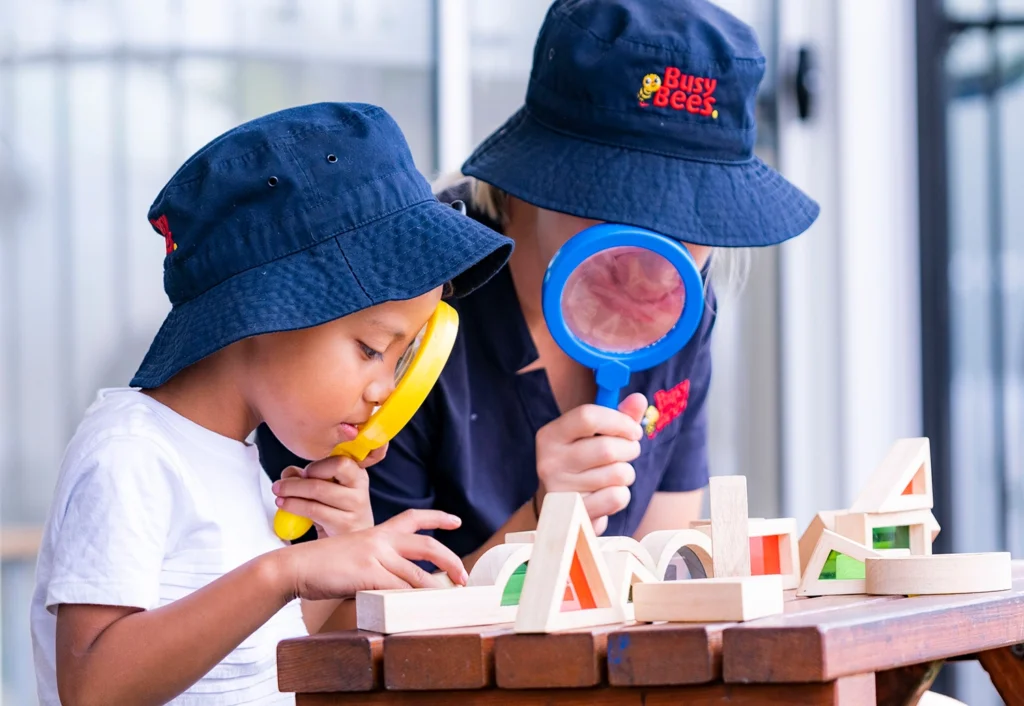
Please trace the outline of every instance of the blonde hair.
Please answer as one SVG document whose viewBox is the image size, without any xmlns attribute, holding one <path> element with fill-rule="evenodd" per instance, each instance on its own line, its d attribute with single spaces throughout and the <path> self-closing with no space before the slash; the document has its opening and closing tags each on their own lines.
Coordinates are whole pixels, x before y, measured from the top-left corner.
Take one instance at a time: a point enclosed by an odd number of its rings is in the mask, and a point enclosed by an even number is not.
<svg viewBox="0 0 1024 706">
<path fill-rule="evenodd" d="M 708 280 L 705 285 L 712 283 L 719 292 L 739 295 L 745 287 L 751 267 L 751 251 L 746 248 L 716 248 L 712 248 Z M 438 193 L 464 180 L 469 180 L 472 206 L 503 227 L 508 226 L 508 194 L 497 187 L 473 177 L 466 177 L 460 172 L 453 172 L 439 176 L 432 184 L 434 192 Z"/>
</svg>

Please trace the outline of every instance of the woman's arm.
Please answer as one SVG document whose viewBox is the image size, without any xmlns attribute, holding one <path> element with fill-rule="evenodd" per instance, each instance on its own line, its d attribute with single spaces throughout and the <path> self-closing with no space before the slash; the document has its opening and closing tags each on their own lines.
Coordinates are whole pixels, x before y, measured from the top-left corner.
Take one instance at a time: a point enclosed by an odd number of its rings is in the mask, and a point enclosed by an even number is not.
<svg viewBox="0 0 1024 706">
<path fill-rule="evenodd" d="M 689 527 L 690 521 L 700 519 L 703 495 L 703 490 L 681 492 L 655 492 L 641 522 L 634 535 L 638 541 L 653 531 L 669 529 L 685 529 Z"/>
</svg>

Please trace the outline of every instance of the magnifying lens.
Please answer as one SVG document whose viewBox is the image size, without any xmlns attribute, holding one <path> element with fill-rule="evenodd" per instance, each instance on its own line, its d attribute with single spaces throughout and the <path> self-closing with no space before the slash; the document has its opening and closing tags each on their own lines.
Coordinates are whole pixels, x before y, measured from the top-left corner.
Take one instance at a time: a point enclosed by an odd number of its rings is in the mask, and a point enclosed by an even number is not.
<svg viewBox="0 0 1024 706">
<path fill-rule="evenodd" d="M 389 397 L 376 409 L 354 439 L 340 444 L 332 451 L 331 456 L 347 456 L 357 461 L 363 461 L 369 453 L 389 442 L 407 424 L 424 401 L 436 382 L 453 348 L 458 328 L 458 313 L 443 300 L 438 305 L 431 317 L 396 366 L 396 387 Z M 278 509 L 274 519 L 274 530 L 282 540 L 296 540 L 312 528 L 312 520 Z"/>
<path fill-rule="evenodd" d="M 627 384 L 631 373 L 651 368 L 672 356 L 687 344 L 700 324 L 704 303 L 703 284 L 700 271 L 687 249 L 677 240 L 640 228 L 615 224 L 599 224 L 578 233 L 561 247 L 548 266 L 542 289 L 542 306 L 546 323 L 556 343 L 567 355 L 595 372 L 598 405 L 617 409 L 621 389 Z"/>
</svg>

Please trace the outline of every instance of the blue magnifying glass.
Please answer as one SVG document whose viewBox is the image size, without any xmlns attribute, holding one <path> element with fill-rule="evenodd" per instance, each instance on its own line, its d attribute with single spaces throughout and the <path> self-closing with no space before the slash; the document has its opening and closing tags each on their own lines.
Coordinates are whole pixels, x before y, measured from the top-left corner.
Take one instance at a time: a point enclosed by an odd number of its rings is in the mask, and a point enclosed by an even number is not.
<svg viewBox="0 0 1024 706">
<path fill-rule="evenodd" d="M 703 283 L 700 271 L 689 252 L 680 242 L 649 230 L 617 224 L 602 224 L 585 229 L 564 244 L 549 263 L 542 289 L 542 305 L 546 323 L 556 343 L 567 355 L 595 372 L 598 405 L 617 409 L 621 389 L 627 385 L 631 373 L 651 368 L 673 356 L 689 342 L 700 324 L 704 305 Z"/>
</svg>

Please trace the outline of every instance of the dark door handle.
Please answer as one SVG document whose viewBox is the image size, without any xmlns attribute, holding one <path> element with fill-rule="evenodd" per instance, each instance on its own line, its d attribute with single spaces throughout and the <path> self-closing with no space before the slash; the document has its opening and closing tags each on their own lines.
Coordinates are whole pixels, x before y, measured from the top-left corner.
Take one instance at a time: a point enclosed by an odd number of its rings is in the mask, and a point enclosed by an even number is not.
<svg viewBox="0 0 1024 706">
<path fill-rule="evenodd" d="M 819 74 L 816 64 L 816 58 L 813 50 L 806 46 L 799 49 L 795 80 L 795 89 L 798 113 L 801 120 L 808 120 L 812 115 L 815 108 L 819 89 Z"/>
</svg>

